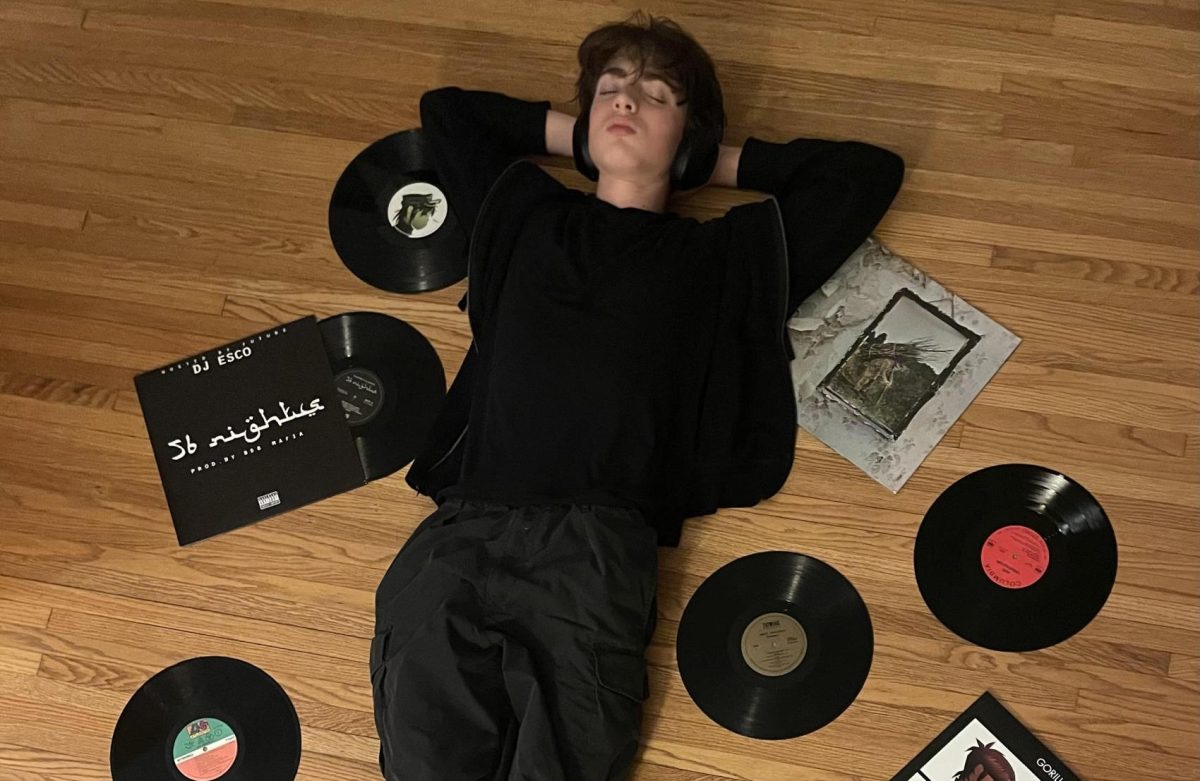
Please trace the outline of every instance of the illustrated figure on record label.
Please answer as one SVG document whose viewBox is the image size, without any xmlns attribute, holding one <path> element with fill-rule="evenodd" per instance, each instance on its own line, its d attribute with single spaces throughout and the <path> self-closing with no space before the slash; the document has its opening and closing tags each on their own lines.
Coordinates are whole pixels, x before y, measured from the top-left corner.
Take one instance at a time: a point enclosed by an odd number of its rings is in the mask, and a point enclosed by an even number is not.
<svg viewBox="0 0 1200 781">
<path fill-rule="evenodd" d="M 425 228 L 435 212 L 437 205 L 442 202 L 431 193 L 411 193 L 403 196 L 401 206 L 392 216 L 392 224 L 405 235 L 410 235 Z"/>
<path fill-rule="evenodd" d="M 626 778 L 638 754 L 644 702 L 650 691 L 644 652 L 655 630 L 658 546 L 678 546 L 684 519 L 756 503 L 778 491 L 791 470 L 796 436 L 785 319 L 862 243 L 887 211 L 903 180 L 904 161 L 889 150 L 859 142 L 798 138 L 782 143 L 750 137 L 740 146 L 725 145 L 722 92 L 711 57 L 673 21 L 640 14 L 591 31 L 579 46 L 578 119 L 537 102 L 488 91 L 443 87 L 423 94 L 419 112 L 447 200 L 470 237 L 466 311 L 473 339 L 424 450 L 409 468 L 407 481 L 438 504 L 406 541 L 378 587 L 370 666 L 383 776 L 393 781 L 604 781 Z M 747 188 L 769 196 L 702 223 L 669 210 L 671 193 L 707 185 Z M 567 155 L 597 185 L 593 194 L 565 186 L 527 158 L 532 155 Z"/>
</svg>

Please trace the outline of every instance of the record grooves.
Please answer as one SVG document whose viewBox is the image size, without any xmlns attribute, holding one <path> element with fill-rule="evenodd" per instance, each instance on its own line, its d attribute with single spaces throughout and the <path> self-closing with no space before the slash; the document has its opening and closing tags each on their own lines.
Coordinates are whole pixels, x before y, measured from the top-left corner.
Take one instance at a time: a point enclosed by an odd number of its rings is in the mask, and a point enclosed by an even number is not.
<svg viewBox="0 0 1200 781">
<path fill-rule="evenodd" d="M 918 532 L 914 549 L 914 565 L 919 591 L 932 612 L 947 628 L 976 645 L 999 651 L 1028 651 L 1056 645 L 1084 628 L 1103 606 L 1114 584 L 1117 566 L 1117 547 L 1112 527 L 1100 504 L 1083 487 L 1063 474 L 1035 465 L 1007 464 L 982 469 L 956 481 L 931 505 Z"/>
<path fill-rule="evenodd" d="M 441 409 L 446 389 L 444 372 L 440 359 L 431 344 L 417 329 L 399 319 L 375 312 L 349 312 L 320 321 L 319 328 L 334 376 L 335 391 L 345 413 L 367 480 L 374 480 L 392 473 L 410 463 L 424 443 Z"/>
<path fill-rule="evenodd" d="M 420 127 L 390 135 L 371 144 L 351 161 L 338 180 L 331 195 L 328 216 L 330 239 L 341 260 L 357 277 L 378 288 L 401 293 L 425 292 L 443 288 L 466 277 L 468 240 L 441 185 L 431 151 Z"/>
<path fill-rule="evenodd" d="M 768 551 L 742 557 L 718 569 L 697 588 L 681 618 L 677 642 L 677 662 L 686 689 L 703 712 L 721 726 L 748 737 L 783 740 L 812 732 L 834 720 L 853 702 L 867 678 L 873 653 L 873 634 L 868 610 L 854 587 L 836 569 L 813 557 L 782 551 Z"/>
<path fill-rule="evenodd" d="M 213 656 L 189 659 L 162 670 L 145 682 L 127 703 L 116 723 L 110 749 L 110 769 L 114 781 L 292 781 L 299 767 L 301 748 L 301 732 L 296 712 L 286 692 L 269 675 L 253 665 L 237 659 Z"/>
</svg>

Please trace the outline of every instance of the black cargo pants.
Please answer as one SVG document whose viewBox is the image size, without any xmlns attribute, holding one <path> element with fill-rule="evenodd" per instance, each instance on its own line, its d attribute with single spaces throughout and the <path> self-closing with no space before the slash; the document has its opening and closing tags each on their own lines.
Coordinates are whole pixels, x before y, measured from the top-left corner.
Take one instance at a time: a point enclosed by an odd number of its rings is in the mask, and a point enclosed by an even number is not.
<svg viewBox="0 0 1200 781">
<path fill-rule="evenodd" d="M 654 631 L 656 613 L 657 535 L 636 510 L 592 505 L 502 505 L 450 497 L 411 534 L 385 575 L 376 593 L 376 633 L 372 643 L 370 665 L 382 771 L 387 781 L 615 781 L 626 778 L 638 750 L 643 704 L 649 692 L 644 653 Z"/>
</svg>

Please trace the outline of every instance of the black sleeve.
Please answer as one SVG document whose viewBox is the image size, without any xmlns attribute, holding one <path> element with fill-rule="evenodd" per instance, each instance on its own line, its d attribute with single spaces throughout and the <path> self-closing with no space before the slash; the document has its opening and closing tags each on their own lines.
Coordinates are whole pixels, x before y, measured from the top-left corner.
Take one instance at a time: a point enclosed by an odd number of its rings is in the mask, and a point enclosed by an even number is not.
<svg viewBox="0 0 1200 781">
<path fill-rule="evenodd" d="M 865 240 L 887 212 L 901 185 L 905 166 L 902 158 L 889 150 L 862 142 L 809 139 L 797 139 L 781 144 L 750 137 L 744 143 L 739 161 L 736 186 L 768 193 L 777 198 L 783 217 L 790 271 L 788 313 L 794 312 L 801 302 L 822 285 Z"/>
<path fill-rule="evenodd" d="M 525 156 L 546 154 L 545 137 L 546 114 L 550 107 L 550 101 L 530 102 L 495 92 L 465 90 L 458 87 L 442 87 L 424 93 L 419 101 L 422 131 L 430 146 L 443 190 L 464 230 L 470 237 L 482 201 L 499 174 L 515 160 Z"/>
</svg>

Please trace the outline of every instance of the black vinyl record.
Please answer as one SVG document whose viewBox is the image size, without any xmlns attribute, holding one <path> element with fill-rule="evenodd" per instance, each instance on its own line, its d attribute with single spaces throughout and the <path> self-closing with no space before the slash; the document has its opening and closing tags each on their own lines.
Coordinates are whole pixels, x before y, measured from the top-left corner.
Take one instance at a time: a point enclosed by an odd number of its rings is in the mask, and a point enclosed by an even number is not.
<svg viewBox="0 0 1200 781">
<path fill-rule="evenodd" d="M 301 732 L 296 712 L 285 690 L 269 675 L 253 665 L 237 659 L 213 656 L 189 659 L 162 670 L 150 678 L 130 698 L 117 721 L 110 746 L 110 769 L 113 781 L 291 781 L 297 773 L 301 752 Z"/>
<path fill-rule="evenodd" d="M 927 511 L 914 543 L 914 568 L 920 593 L 935 617 L 955 634 L 976 645 L 999 651 L 1028 651 L 1052 646 L 1074 635 L 1093 619 L 1105 603 L 1116 579 L 1117 547 L 1113 529 L 1100 504 L 1082 486 L 1061 473 L 1035 465 L 1007 464 L 986 468 L 963 477 L 943 492 Z"/>
<path fill-rule="evenodd" d="M 321 320 L 319 326 L 334 375 L 334 387 L 352 432 L 367 479 L 372 480 L 388 475 L 405 466 L 415 458 L 431 429 L 444 401 L 446 386 L 442 364 L 434 348 L 416 328 L 396 318 L 376 312 L 350 312 Z"/>
<path fill-rule="evenodd" d="M 332 192 L 328 216 L 331 241 L 342 262 L 360 279 L 380 289 L 403 293 L 431 291 L 453 284 L 466 276 L 468 239 L 442 189 L 429 147 L 420 127 L 383 137 L 366 148 L 347 166 Z"/>
<path fill-rule="evenodd" d="M 873 632 L 867 607 L 851 583 L 833 567 L 813 557 L 791 552 L 771 551 L 749 555 L 730 562 L 711 574 L 697 589 L 682 613 L 677 640 L 677 660 L 681 677 L 690 696 L 708 717 L 727 729 L 752 738 L 783 739 L 807 734 L 833 721 L 854 701 L 868 676 L 873 652 Z"/>
</svg>

